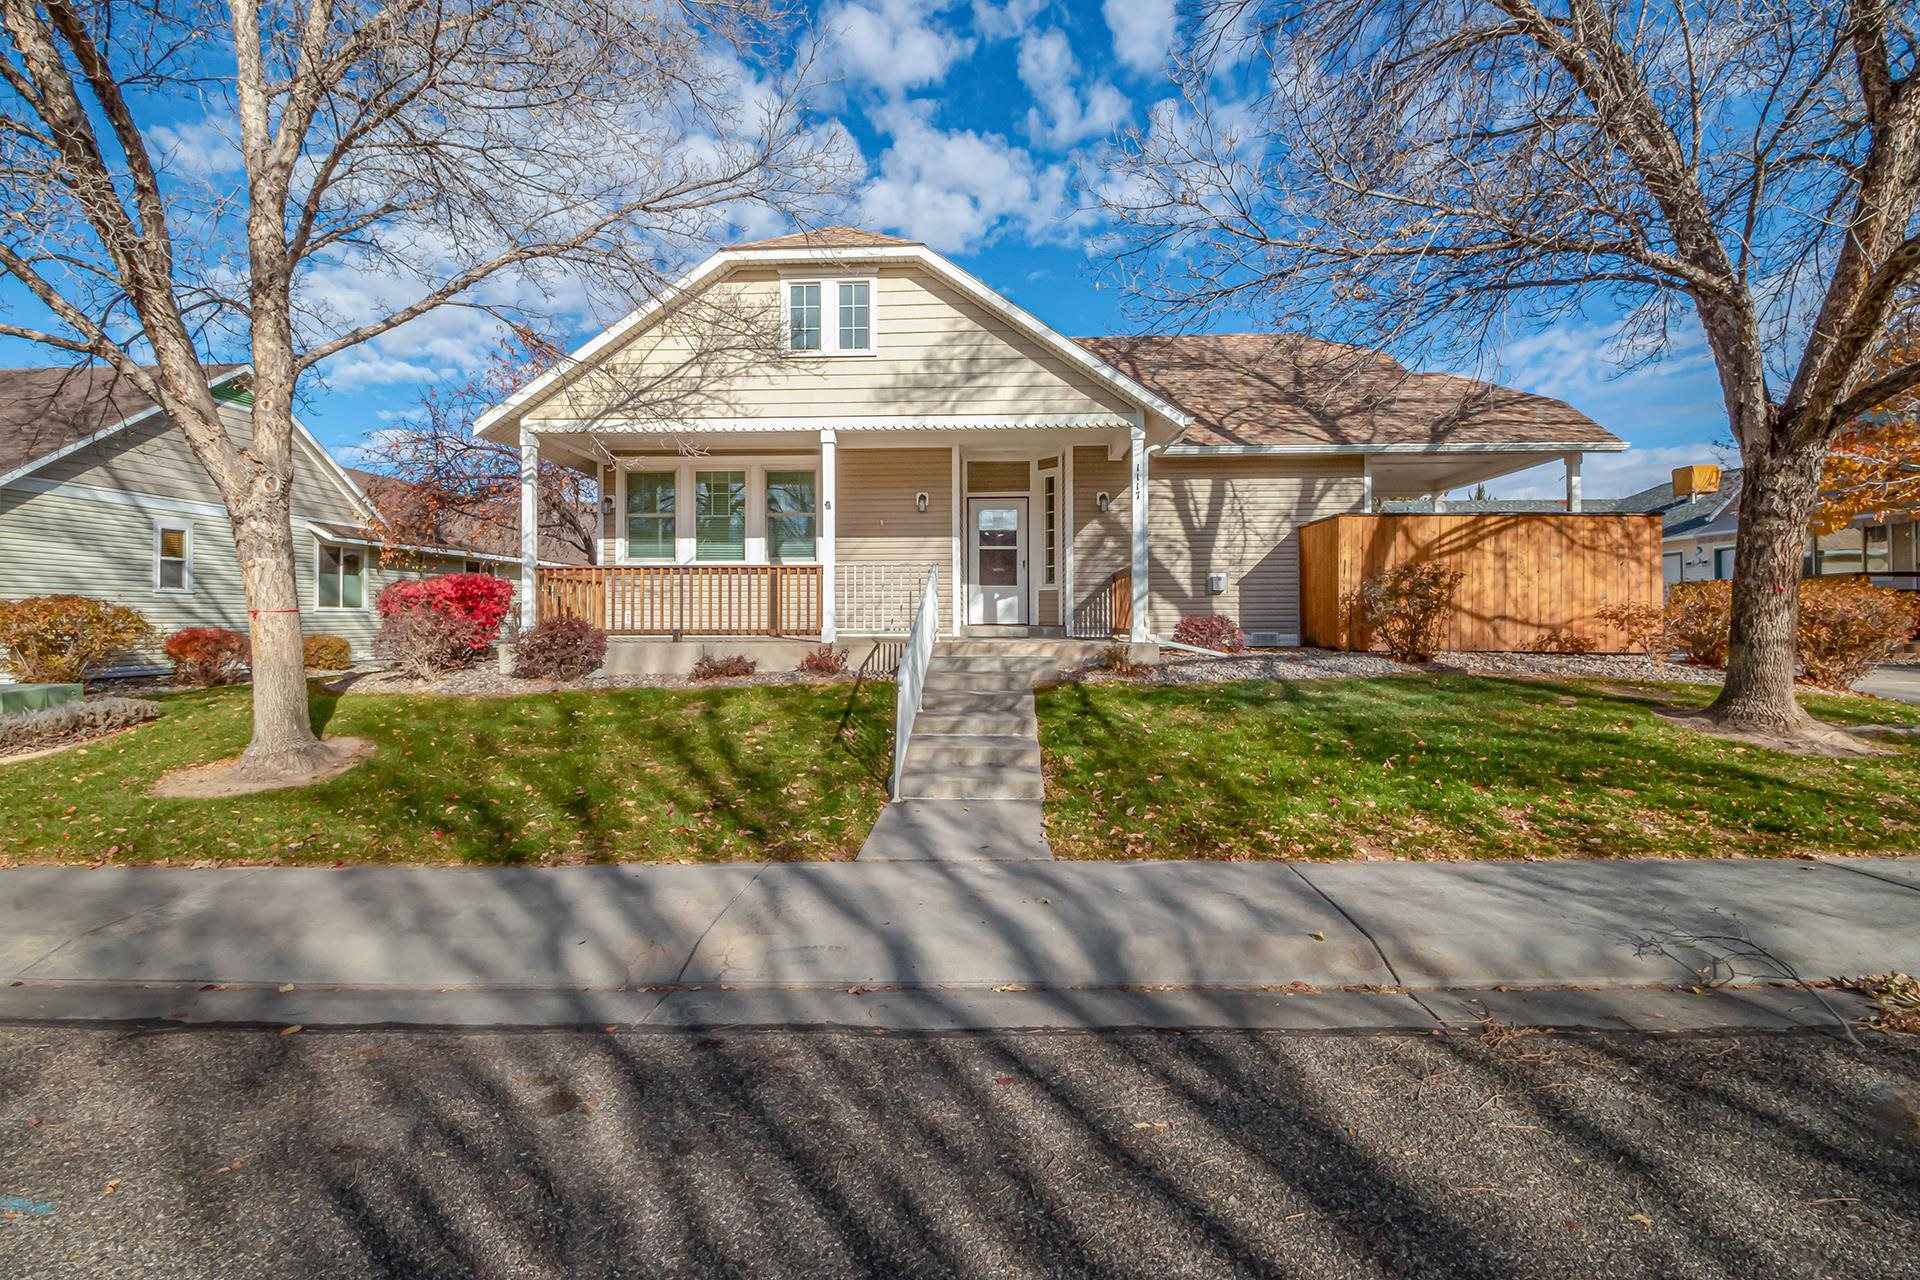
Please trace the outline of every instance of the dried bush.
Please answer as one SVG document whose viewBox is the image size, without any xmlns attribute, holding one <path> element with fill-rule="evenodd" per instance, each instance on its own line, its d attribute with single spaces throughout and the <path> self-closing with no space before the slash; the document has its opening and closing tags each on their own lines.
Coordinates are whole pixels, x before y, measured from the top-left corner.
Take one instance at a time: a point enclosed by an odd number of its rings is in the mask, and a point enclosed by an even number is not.
<svg viewBox="0 0 1920 1280">
<path fill-rule="evenodd" d="M 154 630 L 136 610 L 74 594 L 58 594 L 0 603 L 0 646 L 5 646 L 7 667 L 24 683 L 82 683 L 86 673 L 150 640 Z"/>
<path fill-rule="evenodd" d="M 1212 614 L 1182 616 L 1173 630 L 1172 639 L 1177 643 L 1227 652 L 1237 652 L 1246 649 L 1245 632 L 1230 618 Z"/>
<path fill-rule="evenodd" d="M 1427 662 L 1441 650 L 1446 620 L 1464 573 L 1435 563 L 1407 563 L 1364 579 L 1356 590 L 1347 594 L 1345 604 L 1357 626 L 1381 640 L 1390 656 L 1402 662 Z"/>
<path fill-rule="evenodd" d="M 1102 656 L 1100 664 L 1102 668 L 1116 675 L 1128 678 L 1138 678 L 1147 674 L 1149 668 L 1144 664 L 1133 661 L 1131 654 L 1131 647 L 1128 642 L 1116 640 L 1108 644 Z"/>
<path fill-rule="evenodd" d="M 700 681 L 751 676 L 757 670 L 757 663 L 743 654 L 726 655 L 703 655 L 697 660 L 688 676 L 689 681 Z"/>
<path fill-rule="evenodd" d="M 480 627 L 470 620 L 430 608 L 412 608 L 389 614 L 383 618 L 373 644 L 374 651 L 404 673 L 417 679 L 428 680 L 469 664 L 485 646 Z"/>
<path fill-rule="evenodd" d="M 1665 608 L 1665 629 L 1673 644 L 1685 653 L 1687 661 L 1695 665 L 1724 668 L 1727 656 L 1731 615 L 1731 584 L 1725 580 L 1673 584 L 1668 590 Z"/>
<path fill-rule="evenodd" d="M 827 645 L 823 645 L 806 653 L 801 660 L 797 669 L 806 674 L 828 677 L 844 674 L 848 665 L 848 655 L 846 650 Z"/>
<path fill-rule="evenodd" d="M 1592 638 L 1574 629 L 1556 627 L 1541 633 L 1532 644 L 1531 651 L 1540 654 L 1588 654 L 1593 652 L 1596 646 Z"/>
<path fill-rule="evenodd" d="M 405 612 L 427 609 L 470 623 L 474 649 L 484 649 L 494 640 L 511 607 L 514 591 L 512 582 L 485 574 L 458 573 L 418 580 L 401 580 L 389 584 L 377 597 L 376 608 L 383 620 Z"/>
<path fill-rule="evenodd" d="M 603 663 L 608 647 L 607 633 L 582 619 L 559 616 L 540 619 L 535 626 L 522 630 L 515 640 L 513 675 L 520 678 L 574 680 L 587 676 Z"/>
<path fill-rule="evenodd" d="M 173 665 L 175 682 L 192 687 L 205 688 L 237 682 L 245 675 L 250 661 L 250 644 L 247 634 L 232 629 L 213 627 L 188 627 L 172 633 L 163 644 L 164 652 Z"/>
<path fill-rule="evenodd" d="M 351 647 L 347 640 L 337 636 L 320 634 L 305 637 L 303 641 L 303 663 L 306 669 L 321 671 L 338 671 L 347 669 L 352 664 Z"/>
<path fill-rule="evenodd" d="M 1912 633 L 1914 622 L 1913 606 L 1906 594 L 1874 586 L 1860 578 L 1811 579 L 1802 583 L 1797 637 L 1800 662 L 1808 683 L 1844 690 L 1895 651 Z"/>
<path fill-rule="evenodd" d="M 1672 646 L 1669 640 L 1665 610 L 1660 606 L 1649 603 L 1606 604 L 1596 611 L 1596 620 L 1622 635 L 1630 647 L 1659 662 L 1664 662 Z"/>
<path fill-rule="evenodd" d="M 52 708 L 0 716 L 0 755 L 7 755 L 92 737 L 154 719 L 161 713 L 161 706 L 155 701 L 120 697 L 104 697 L 66 703 Z"/>
</svg>

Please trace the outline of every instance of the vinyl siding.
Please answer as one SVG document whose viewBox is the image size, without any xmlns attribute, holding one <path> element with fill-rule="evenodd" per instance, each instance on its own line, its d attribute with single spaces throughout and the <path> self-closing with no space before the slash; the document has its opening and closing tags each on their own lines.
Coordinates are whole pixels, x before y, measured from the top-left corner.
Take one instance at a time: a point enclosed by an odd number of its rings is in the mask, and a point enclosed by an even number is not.
<svg viewBox="0 0 1920 1280">
<path fill-rule="evenodd" d="M 841 566 L 888 563 L 906 566 L 900 573 L 875 581 L 869 575 L 862 598 L 842 602 L 840 626 L 859 631 L 860 611 L 875 590 L 897 594 L 906 589 L 915 600 L 928 565 L 938 565 L 943 589 L 943 631 L 952 625 L 955 585 L 952 581 L 952 451 L 941 448 L 887 450 L 842 448 L 837 455 L 839 505 L 836 526 L 836 558 Z M 930 495 L 927 512 L 916 511 L 915 495 L 922 490 Z M 843 578 L 856 577 L 857 571 L 841 573 Z"/>
<path fill-rule="evenodd" d="M 138 609 L 154 627 L 160 639 L 186 626 L 219 626 L 245 631 L 248 621 L 246 595 L 228 520 L 201 513 L 184 513 L 161 498 L 133 506 L 63 493 L 0 489 L 0 598 L 16 599 L 54 593 L 82 594 Z M 305 634 L 335 634 L 348 640 L 356 659 L 369 658 L 378 619 L 372 610 L 319 610 L 315 605 L 316 540 L 297 524 L 294 535 L 295 568 Z M 153 586 L 152 540 L 155 519 L 192 526 L 192 592 L 158 593 Z M 367 590 L 369 602 L 390 581 L 460 568 L 461 560 L 436 560 L 419 563 L 387 563 L 370 559 Z M 148 651 L 133 657 L 127 666 L 165 666 L 157 643 Z M 517 569 L 505 575 L 517 583 Z"/>
<path fill-rule="evenodd" d="M 32 478 L 49 483 L 71 482 L 88 486 L 186 501 L 221 504 L 221 496 L 185 439 L 167 416 L 156 414 L 134 426 L 34 471 Z M 292 509 L 303 517 L 338 523 L 359 523 L 365 516 L 309 444 L 295 436 Z M 220 415 L 237 446 L 244 448 L 252 443 L 252 420 L 245 410 L 223 404 Z"/>
<path fill-rule="evenodd" d="M 1299 526 L 1320 517 L 1361 510 L 1363 487 L 1359 458 L 1292 459 L 1224 458 L 1152 458 L 1149 483 L 1152 583 L 1150 621 L 1154 634 L 1168 636 L 1182 615 L 1220 613 L 1233 618 L 1247 632 L 1275 632 L 1295 643 L 1299 634 Z M 1227 574 L 1226 593 L 1214 596 L 1206 590 L 1209 573 Z"/>
<path fill-rule="evenodd" d="M 664 397 L 674 400 L 671 416 L 684 419 L 707 417 L 981 414 L 1128 413 L 1132 409 L 1106 384 L 917 266 L 897 262 L 868 273 L 856 266 L 823 277 L 874 275 L 874 355 L 839 357 L 804 357 L 745 351 L 737 340 L 727 349 L 700 335 L 730 327 L 706 322 L 694 311 L 647 328 L 525 413 L 526 420 L 613 419 L 626 416 L 621 403 L 638 387 L 649 387 L 655 414 Z M 781 274 L 769 267 L 742 268 L 710 287 L 710 296 L 738 326 L 773 332 L 779 326 Z"/>
<path fill-rule="evenodd" d="M 1070 625 L 1075 634 L 1100 632 L 1106 625 L 1105 608 L 1108 577 L 1129 565 L 1131 555 L 1130 480 L 1128 459 L 1110 460 L 1106 446 L 1075 448 L 1074 453 L 1073 495 L 1071 505 L 1073 524 L 1073 611 Z M 1095 497 L 1103 491 L 1110 495 L 1111 508 L 1105 515 L 1099 512 Z"/>
<path fill-rule="evenodd" d="M 969 494 L 1028 494 L 1031 481 L 1030 464 L 1024 460 L 1007 461 L 975 461 L 966 463 L 966 485 Z"/>
</svg>

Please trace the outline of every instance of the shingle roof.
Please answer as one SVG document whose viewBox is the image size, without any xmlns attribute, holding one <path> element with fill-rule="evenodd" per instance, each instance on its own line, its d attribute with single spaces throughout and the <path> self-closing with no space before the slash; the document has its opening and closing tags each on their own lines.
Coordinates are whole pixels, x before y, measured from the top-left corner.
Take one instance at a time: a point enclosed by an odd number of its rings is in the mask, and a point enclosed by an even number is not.
<svg viewBox="0 0 1920 1280">
<path fill-rule="evenodd" d="M 1454 375 L 1411 371 L 1383 353 L 1296 335 L 1276 334 L 1095 336 L 1076 340 L 1091 353 L 1196 416 L 1180 443 L 1216 446 L 1545 443 L 1618 449 L 1621 440 L 1563 402 Z"/>
<path fill-rule="evenodd" d="M 833 226 L 731 246 L 736 250 L 774 250 L 812 248 L 868 248 L 913 245 L 920 242 L 848 226 Z"/>
<path fill-rule="evenodd" d="M 152 406 L 152 402 L 117 371 L 105 365 L 0 369 L 0 474 L 5 474 L 82 440 Z M 241 366 L 232 364 L 205 366 L 210 380 Z"/>
<path fill-rule="evenodd" d="M 1688 497 L 1676 496 L 1670 480 L 1619 498 L 1598 500 L 1586 504 L 1589 510 L 1604 510 L 1623 513 L 1661 514 L 1663 524 L 1663 536 L 1697 530 L 1710 524 L 1731 505 L 1737 506 L 1741 490 L 1742 471 L 1738 468 L 1722 470 L 1720 488 L 1717 492 Z"/>
<path fill-rule="evenodd" d="M 1566 509 L 1565 499 L 1460 499 L 1448 498 L 1445 502 L 1445 514 L 1509 514 L 1564 513 Z M 1416 498 L 1382 500 L 1380 511 L 1390 514 L 1416 514 L 1433 513 L 1433 499 L 1430 495 Z M 1583 502 L 1583 510 L 1590 512 L 1601 510 L 1599 504 Z"/>
</svg>

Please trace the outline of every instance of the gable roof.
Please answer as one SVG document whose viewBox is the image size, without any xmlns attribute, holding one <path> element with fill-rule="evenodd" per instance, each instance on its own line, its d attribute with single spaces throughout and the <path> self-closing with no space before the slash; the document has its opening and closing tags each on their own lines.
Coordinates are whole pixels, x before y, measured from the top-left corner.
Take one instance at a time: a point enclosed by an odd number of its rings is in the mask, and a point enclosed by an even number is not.
<svg viewBox="0 0 1920 1280">
<path fill-rule="evenodd" d="M 1660 514 L 1664 538 L 1703 531 L 1730 509 L 1737 509 L 1742 487 L 1742 470 L 1733 468 L 1721 471 L 1721 486 L 1718 492 L 1687 496 L 1676 495 L 1670 480 L 1622 497 L 1587 503 L 1589 509 L 1629 513 Z"/>
<path fill-rule="evenodd" d="M 1113 336 L 1076 339 L 1090 352 L 1188 410 L 1193 417 L 1179 443 L 1186 446 L 1284 448 L 1395 446 L 1532 446 L 1545 450 L 1618 451 L 1626 443 L 1564 402 L 1455 375 L 1411 371 L 1384 353 L 1299 335 L 1241 334 Z"/>
<path fill-rule="evenodd" d="M 733 246 L 734 251 L 754 251 L 811 248 L 868 248 L 916 245 L 920 242 L 848 226 L 833 226 L 745 243 Z"/>
<path fill-rule="evenodd" d="M 0 368 L 0 484 L 52 462 L 55 456 L 76 448 L 158 410 L 158 406 L 110 365 Z M 210 386 L 226 382 L 247 368 L 243 364 L 206 365 Z"/>
</svg>

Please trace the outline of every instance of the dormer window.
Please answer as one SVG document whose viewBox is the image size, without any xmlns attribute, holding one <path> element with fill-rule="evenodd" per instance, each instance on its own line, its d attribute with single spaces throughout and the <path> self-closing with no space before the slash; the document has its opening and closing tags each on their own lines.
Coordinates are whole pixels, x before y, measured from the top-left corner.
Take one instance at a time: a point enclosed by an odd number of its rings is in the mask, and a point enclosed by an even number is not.
<svg viewBox="0 0 1920 1280">
<path fill-rule="evenodd" d="M 786 280 L 784 301 L 786 345 L 788 352 L 827 355 L 869 355 L 874 351 L 873 310 L 874 281 L 867 279 Z"/>
</svg>

